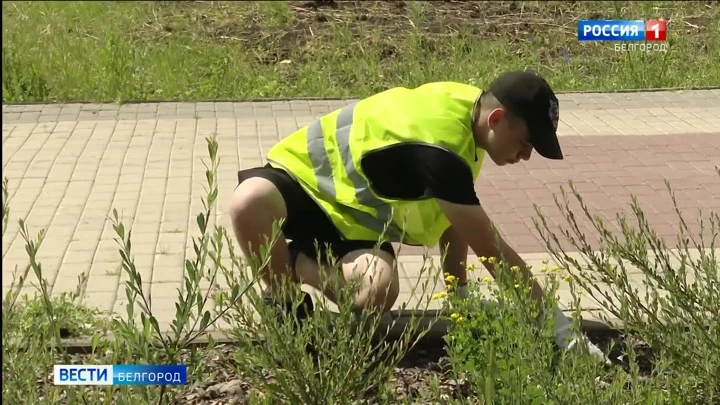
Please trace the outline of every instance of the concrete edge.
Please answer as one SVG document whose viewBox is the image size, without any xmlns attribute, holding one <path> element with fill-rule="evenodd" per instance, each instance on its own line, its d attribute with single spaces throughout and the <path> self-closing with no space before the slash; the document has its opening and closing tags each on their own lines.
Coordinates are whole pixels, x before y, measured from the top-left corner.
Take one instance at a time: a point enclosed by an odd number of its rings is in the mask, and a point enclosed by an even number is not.
<svg viewBox="0 0 720 405">
<path fill-rule="evenodd" d="M 639 133 L 629 134 L 611 134 L 607 133 L 581 134 L 571 133 L 566 134 L 560 133 L 557 134 L 559 138 L 567 140 L 569 138 L 622 138 L 637 137 L 641 138 L 654 137 L 715 137 L 720 136 L 720 128 L 716 132 L 690 132 L 692 131 L 673 133 L 647 133 L 643 134 Z M 51 121 L 45 122 L 31 121 L 27 122 L 19 120 L 3 120 L 2 125 L 26 125 L 55 124 L 63 122 L 89 122 L 96 123 L 106 122 L 145 121 L 151 120 L 156 121 L 166 121 L 175 122 L 183 120 L 238 120 L 238 118 L 204 118 L 180 117 L 161 117 L 162 118 L 139 119 L 141 120 L 129 119 L 89 119 L 61 121 Z M 213 133 L 217 134 L 217 130 Z"/>
<path fill-rule="evenodd" d="M 440 317 L 440 310 L 426 310 L 421 317 L 418 328 L 419 333 L 425 335 L 417 342 L 416 346 L 435 345 L 441 342 L 446 334 L 451 321 Z M 384 340 L 391 341 L 398 340 L 402 335 L 403 330 L 409 325 L 413 317 L 418 318 L 414 311 L 408 310 L 396 310 L 389 313 L 381 322 L 381 330 L 387 330 Z M 212 330 L 201 335 L 191 343 L 189 347 L 201 348 L 209 343 L 211 338 L 215 344 L 232 346 L 236 343 L 229 335 L 228 331 L 218 330 Z M 92 349 L 92 338 L 88 337 L 63 339 L 63 347 L 71 354 L 89 354 Z M 586 332 L 614 334 L 622 329 L 593 319 L 583 319 L 581 323 L 581 329 Z M 105 339 L 114 339 L 111 335 Z"/>
<path fill-rule="evenodd" d="M 118 103 L 113 101 L 72 101 L 62 102 L 58 101 L 28 102 L 9 102 L 3 101 L 3 105 L 13 106 L 18 105 L 63 105 L 86 104 L 117 104 L 121 105 L 144 104 L 179 103 L 209 103 L 250 102 L 272 102 L 295 101 L 341 101 L 358 100 L 363 97 L 354 96 L 352 97 L 291 97 L 269 98 L 222 99 L 179 100 L 162 99 L 158 100 L 131 100 Z M 570 94 L 607 94 L 630 93 L 674 92 L 683 91 L 697 91 L 720 90 L 720 86 L 693 86 L 691 87 L 661 88 L 621 89 L 613 90 L 579 90 L 557 91 L 555 95 Z"/>
</svg>

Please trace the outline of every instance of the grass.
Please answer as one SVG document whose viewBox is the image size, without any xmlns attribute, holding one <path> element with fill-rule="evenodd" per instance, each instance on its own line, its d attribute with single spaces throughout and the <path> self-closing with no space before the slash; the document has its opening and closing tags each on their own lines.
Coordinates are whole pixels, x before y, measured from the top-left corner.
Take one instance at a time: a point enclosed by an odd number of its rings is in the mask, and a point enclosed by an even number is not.
<svg viewBox="0 0 720 405">
<path fill-rule="evenodd" d="M 413 376 L 398 386 L 398 367 L 428 330 L 414 317 L 400 339 L 389 341 L 376 313 L 363 313 L 359 319 L 345 311 L 320 310 L 299 332 L 263 320 L 273 315 L 258 297 L 257 272 L 269 258 L 239 259 L 227 229 L 207 225 L 217 210 L 217 139 L 209 138 L 204 210 L 196 215 L 199 232 L 192 238 L 196 255 L 184 261 L 184 283 L 169 330 L 161 327 L 146 296 L 147 284 L 134 260 L 132 234 L 115 211 L 112 218 L 125 281 L 120 298 L 130 303 L 122 316 L 103 314 L 78 304 L 87 277 L 79 276 L 77 292 L 52 297 L 38 255 L 47 234 L 29 235 L 27 224 L 34 219 L 19 221 L 28 256 L 27 266 L 15 270 L 13 284 L 2 302 L 3 381 L 2 400 L 10 403 L 67 404 L 198 403 L 477 403 L 565 404 L 570 403 L 720 403 L 719 289 L 720 263 L 715 252 L 720 223 L 718 213 L 706 214 L 704 226 L 711 228 L 712 240 L 701 240 L 680 227 L 675 251 L 664 244 L 647 224 L 642 209 L 634 203 L 632 218 L 618 218 L 619 237 L 589 211 L 575 190 L 559 203 L 568 226 L 553 234 L 538 211 L 537 229 L 570 281 L 579 315 L 580 293 L 589 295 L 616 318 L 624 335 L 605 349 L 622 358 L 609 368 L 601 366 L 582 351 L 557 352 L 552 344 L 553 319 L 526 299 L 516 273 L 497 263 L 498 283 L 491 285 L 493 304 L 485 307 L 478 297 L 462 301 L 449 292 L 441 315 L 452 323 L 443 346 L 450 361 L 441 371 Z M 482 86 L 499 71 L 510 68 L 531 68 L 544 74 L 561 90 L 711 86 L 720 84 L 720 5 L 716 2 L 438 2 L 370 3 L 353 1 L 313 8 L 314 2 L 3 2 L 3 101 L 8 102 L 184 100 L 311 96 L 363 96 L 391 86 L 411 86 L 434 80 L 457 80 Z M 185 387 L 55 387 L 49 374 L 53 364 L 174 363 L 188 364 L 191 384 Z M 616 53 L 611 44 L 579 44 L 576 40 L 576 19 L 591 18 L 670 18 L 668 53 Z M 221 321 L 235 345 L 197 344 L 200 337 Z M 578 215 L 591 219 L 602 249 L 593 251 L 576 223 Z M 86 337 L 92 343 L 88 354 L 73 354 L 64 348 L 66 338 Z M 544 277 L 547 308 L 556 303 L 557 274 L 550 270 Z M 3 184 L 3 234 L 13 214 L 7 180 Z M 628 281 L 628 267 L 637 268 L 645 277 L 644 293 Z M 423 290 L 441 275 L 433 266 L 426 269 Z M 349 286 L 341 296 L 340 308 L 348 309 L 354 286 Z M 563 240 L 569 240 L 581 258 L 561 250 Z M 310 342 L 318 349 L 318 362 L 305 351 Z M 569 210 L 570 195 L 579 202 L 579 210 Z M 36 296 L 19 295 L 36 285 Z"/>
<path fill-rule="evenodd" d="M 531 68 L 548 77 L 558 91 L 713 86 L 720 84 L 720 5 L 716 2 L 606 2 L 510 1 L 488 2 L 276 2 L 3 2 L 2 60 L 3 102 L 20 102 L 189 100 L 313 96 L 331 97 L 365 96 L 392 86 L 414 86 L 434 80 L 454 80 L 483 86 L 501 70 Z M 668 52 L 616 52 L 611 43 L 577 43 L 577 20 L 589 18 L 628 19 L 668 19 Z M 316 3 L 336 4 L 317 7 Z"/>
<path fill-rule="evenodd" d="M 202 212 L 197 214 L 198 234 L 192 238 L 196 253 L 184 260 L 184 290 L 178 290 L 176 310 L 169 329 L 161 327 L 145 294 L 145 283 L 134 261 L 132 232 L 114 210 L 112 220 L 126 281 L 124 291 L 127 303 L 125 314 L 102 314 L 77 304 L 87 277 L 80 275 L 75 293 L 52 297 L 38 257 L 46 232 L 31 236 L 25 220 L 18 221 L 28 256 L 28 265 L 14 272 L 15 278 L 2 304 L 3 377 L 2 400 L 11 403 L 197 404 L 215 401 L 252 404 L 441 403 L 517 403 L 540 404 L 594 403 L 720 403 L 720 324 L 715 314 L 720 306 L 720 261 L 716 255 L 720 215 L 714 211 L 701 220 L 710 228 L 710 239 L 689 235 L 681 211 L 677 211 L 681 226 L 675 251 L 670 249 L 648 226 L 641 207 L 633 203 L 633 218 L 617 217 L 622 236 L 616 235 L 582 203 L 582 196 L 574 189 L 556 201 L 568 224 L 553 234 L 540 211 L 535 225 L 560 267 L 538 269 L 546 289 L 542 308 L 528 298 L 529 284 L 498 258 L 480 258 L 499 275 L 495 283 L 488 283 L 489 294 L 461 300 L 451 292 L 437 293 L 433 299 L 445 297 L 440 315 L 451 323 L 443 345 L 449 361 L 435 374 L 425 370 L 397 385 L 398 367 L 437 320 L 421 325 L 418 315 L 427 309 L 428 299 L 411 308 L 416 311 L 397 339 L 387 339 L 395 324 L 384 330 L 378 313 L 351 314 L 355 284 L 340 290 L 337 314 L 320 300 L 316 314 L 297 331 L 287 324 L 266 321 L 276 314 L 264 304 L 257 288 L 258 270 L 268 264 L 269 256 L 242 259 L 235 254 L 232 238 L 223 227 L 207 225 L 216 212 L 217 194 L 218 143 L 214 136 L 207 139 L 210 161 Z M 612 340 L 605 350 L 617 360 L 607 367 L 582 350 L 557 351 L 553 344 L 554 316 L 560 270 L 566 273 L 575 302 L 574 329 L 579 331 L 580 294 L 587 293 L 618 319 L 623 338 Z M 52 364 L 128 364 L 188 364 L 189 386 L 62 387 L 52 385 Z M 595 225 L 601 249 L 594 251 L 576 225 L 578 215 L 586 216 Z M 204 345 L 197 340 L 222 320 L 225 332 L 235 343 L 230 347 L 217 345 L 211 337 Z M 87 337 L 92 344 L 88 354 L 72 354 L 63 347 L 64 338 Z M 429 266 L 418 281 L 421 296 L 440 278 L 436 267 Z M 645 276 L 646 294 L 642 295 L 628 279 L 628 266 L 633 266 Z M 7 179 L 3 184 L 3 232 L 12 216 Z M 39 290 L 33 298 L 19 295 L 32 282 Z M 580 256 L 562 251 L 560 239 L 568 240 Z M 321 289 L 338 281 L 321 272 Z M 581 208 L 573 212 L 568 208 L 573 197 Z M 296 287 L 284 286 L 291 295 L 301 293 Z M 276 241 L 276 235 L 265 242 L 268 248 Z M 315 356 L 307 352 L 308 345 L 315 347 Z"/>
</svg>

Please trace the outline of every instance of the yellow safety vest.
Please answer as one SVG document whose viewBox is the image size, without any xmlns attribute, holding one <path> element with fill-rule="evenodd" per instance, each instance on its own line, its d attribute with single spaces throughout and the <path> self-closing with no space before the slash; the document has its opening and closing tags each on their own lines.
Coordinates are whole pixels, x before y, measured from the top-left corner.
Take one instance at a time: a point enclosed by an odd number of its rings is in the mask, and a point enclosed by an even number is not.
<svg viewBox="0 0 720 405">
<path fill-rule="evenodd" d="M 436 82 L 413 89 L 398 87 L 380 93 L 332 112 L 283 139 L 268 151 L 268 162 L 274 167 L 283 169 L 296 179 L 325 212 L 344 238 L 351 240 L 387 241 L 434 247 L 450 224 L 434 198 L 406 201 L 384 198 L 374 192 L 361 166 L 362 158 L 374 151 L 402 143 L 426 144 L 452 152 L 463 160 L 471 170 L 475 181 L 479 173 L 485 152 L 476 147 L 472 133 L 472 124 L 476 102 L 481 91 L 473 86 L 451 82 Z"/>
</svg>

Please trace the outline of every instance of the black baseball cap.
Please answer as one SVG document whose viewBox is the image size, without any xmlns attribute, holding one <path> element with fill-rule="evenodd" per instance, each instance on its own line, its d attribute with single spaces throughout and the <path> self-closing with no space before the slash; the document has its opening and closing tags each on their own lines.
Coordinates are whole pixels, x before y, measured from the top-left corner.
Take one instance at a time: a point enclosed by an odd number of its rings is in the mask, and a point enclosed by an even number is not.
<svg viewBox="0 0 720 405">
<path fill-rule="evenodd" d="M 487 90 L 508 110 L 525 121 L 529 132 L 529 140 L 535 150 L 542 156 L 548 159 L 563 160 L 563 154 L 557 136 L 557 128 L 559 120 L 559 105 L 558 100 L 546 80 L 533 72 L 517 71 L 509 71 L 501 74 L 490 84 Z"/>
</svg>

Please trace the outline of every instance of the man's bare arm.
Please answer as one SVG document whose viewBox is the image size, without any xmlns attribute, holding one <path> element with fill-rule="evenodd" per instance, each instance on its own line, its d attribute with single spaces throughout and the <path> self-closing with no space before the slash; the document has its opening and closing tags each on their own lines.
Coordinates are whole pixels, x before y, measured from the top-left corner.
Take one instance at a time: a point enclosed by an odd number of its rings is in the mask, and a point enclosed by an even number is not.
<svg viewBox="0 0 720 405">
<path fill-rule="evenodd" d="M 509 266 L 518 266 L 526 280 L 530 279 L 532 275 L 524 262 L 516 252 L 501 238 L 495 234 L 493 224 L 481 206 L 463 205 L 454 204 L 438 199 L 440 206 L 451 223 L 452 227 L 459 237 L 463 239 L 478 256 L 495 257 L 503 257 Z M 555 307 L 555 341 L 558 346 L 566 349 L 574 346 L 576 342 L 583 342 L 592 355 L 608 364 L 611 364 L 604 353 L 584 336 L 576 336 L 571 331 L 572 324 L 564 315 L 560 307 Z M 533 280 L 531 296 L 538 301 L 542 301 L 542 289 L 538 283 Z M 495 273 L 492 263 L 484 262 L 485 266 L 495 278 Z"/>
<path fill-rule="evenodd" d="M 518 266 L 525 279 L 529 280 L 532 276 L 524 261 L 494 230 L 494 225 L 482 207 L 478 205 L 463 205 L 451 203 L 442 200 L 438 200 L 439 205 L 452 225 L 452 228 L 459 238 L 466 242 L 476 255 L 481 256 L 503 258 L 509 267 Z M 533 282 L 531 296 L 538 300 L 542 300 L 542 290 L 537 282 Z M 493 265 L 486 262 L 485 266 L 493 277 L 495 277 Z"/>
<path fill-rule="evenodd" d="M 443 271 L 455 277 L 458 285 L 463 285 L 467 283 L 467 267 L 468 245 L 462 237 L 451 226 L 442 234 L 440 241 L 441 258 L 444 260 L 443 265 Z"/>
</svg>

